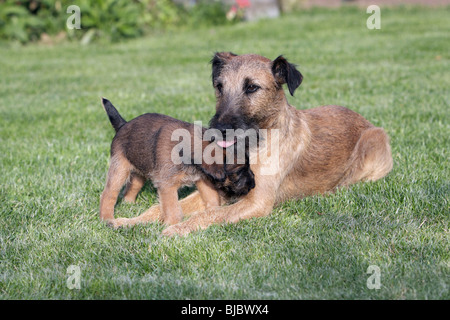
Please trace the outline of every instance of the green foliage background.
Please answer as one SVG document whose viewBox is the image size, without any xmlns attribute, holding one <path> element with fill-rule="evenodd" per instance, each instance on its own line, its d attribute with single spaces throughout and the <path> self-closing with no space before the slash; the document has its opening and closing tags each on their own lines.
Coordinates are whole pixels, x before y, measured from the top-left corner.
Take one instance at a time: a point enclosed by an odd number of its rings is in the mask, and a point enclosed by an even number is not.
<svg viewBox="0 0 450 320">
<path fill-rule="evenodd" d="M 213 24 L 224 24 L 229 23 L 225 16 L 226 8 L 220 1 L 200 1 L 196 6 L 186 7 L 174 4 L 171 0 L 62 0 L 55 1 L 46 0 L 0 0 L 0 39 L 11 40 L 22 43 L 26 43 L 39 40 L 42 34 L 55 35 L 62 32 L 66 33 L 69 39 L 81 39 L 85 42 L 101 38 L 115 42 L 127 38 L 135 38 L 149 33 L 153 30 L 169 29 L 175 27 L 208 25 Z M 72 13 L 66 9 L 71 5 L 76 5 L 80 8 L 81 16 L 81 30 L 71 30 L 66 27 L 66 22 Z"/>
</svg>

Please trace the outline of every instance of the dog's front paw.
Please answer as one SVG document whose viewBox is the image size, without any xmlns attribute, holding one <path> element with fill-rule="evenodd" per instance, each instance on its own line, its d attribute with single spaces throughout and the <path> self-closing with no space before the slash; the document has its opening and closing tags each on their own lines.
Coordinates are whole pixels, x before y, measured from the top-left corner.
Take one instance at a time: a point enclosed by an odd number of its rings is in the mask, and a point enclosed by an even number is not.
<svg viewBox="0 0 450 320">
<path fill-rule="evenodd" d="M 162 235 L 170 237 L 178 235 L 179 236 L 185 236 L 189 234 L 190 232 L 194 231 L 186 225 L 182 223 L 179 223 L 168 227 L 162 231 Z"/>
<path fill-rule="evenodd" d="M 130 219 L 124 218 L 118 218 L 116 219 L 115 219 L 107 221 L 107 225 L 112 228 L 117 229 L 124 227 L 128 225 L 128 220 Z"/>
</svg>

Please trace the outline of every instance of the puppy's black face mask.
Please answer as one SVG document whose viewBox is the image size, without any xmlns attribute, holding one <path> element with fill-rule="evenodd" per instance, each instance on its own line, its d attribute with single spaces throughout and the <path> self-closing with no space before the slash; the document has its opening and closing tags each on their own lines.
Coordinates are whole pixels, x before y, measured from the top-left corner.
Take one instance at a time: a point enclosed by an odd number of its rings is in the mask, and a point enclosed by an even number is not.
<svg viewBox="0 0 450 320">
<path fill-rule="evenodd" d="M 231 171 L 226 170 L 226 176 L 225 181 L 216 184 L 217 188 L 224 193 L 226 197 L 231 198 L 244 196 L 248 194 L 255 186 L 255 177 L 248 164 L 245 164 L 240 167 L 234 166 Z"/>
<path fill-rule="evenodd" d="M 245 148 L 245 154 L 244 163 L 238 163 L 238 148 L 240 144 L 234 144 L 232 148 L 234 147 L 234 162 L 230 164 L 225 161 L 224 167 L 225 169 L 225 180 L 216 184 L 217 188 L 224 193 L 226 197 L 230 198 L 234 198 L 244 196 L 248 194 L 255 186 L 255 178 L 254 174 L 250 168 L 249 149 L 248 140 L 247 143 L 240 145 Z M 224 154 L 226 155 L 226 151 Z"/>
</svg>

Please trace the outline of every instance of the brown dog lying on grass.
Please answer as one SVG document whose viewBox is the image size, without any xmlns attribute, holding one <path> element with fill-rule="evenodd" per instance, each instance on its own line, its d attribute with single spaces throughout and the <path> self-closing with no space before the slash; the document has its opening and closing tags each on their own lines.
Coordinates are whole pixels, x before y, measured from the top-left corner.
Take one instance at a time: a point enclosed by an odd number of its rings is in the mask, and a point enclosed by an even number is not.
<svg viewBox="0 0 450 320">
<path fill-rule="evenodd" d="M 184 215 L 178 201 L 178 189 L 184 185 L 195 184 L 206 207 L 209 208 L 221 205 L 221 196 L 225 199 L 231 199 L 246 195 L 256 186 L 253 173 L 250 169 L 247 149 L 245 153 L 245 162 L 240 165 L 235 157 L 230 165 L 226 160 L 226 148 L 218 148 L 223 164 L 204 160 L 203 152 L 208 146 L 212 147 L 215 142 L 203 141 L 202 136 L 206 129 L 198 127 L 197 133 L 194 125 L 164 115 L 153 113 L 144 114 L 128 122 L 123 119 L 111 102 L 103 97 L 102 104 L 116 133 L 111 146 L 111 156 L 106 185 L 100 199 L 100 218 L 115 227 L 121 226 L 120 219 L 114 219 L 114 208 L 121 189 L 126 184 L 124 200 L 130 202 L 134 202 L 138 193 L 143 186 L 146 180 L 150 180 L 157 189 L 162 213 L 159 220 L 169 225 L 180 222 Z M 178 129 L 189 133 L 189 147 L 194 145 L 194 137 L 196 133 L 201 142 L 201 158 L 192 150 L 188 161 L 177 161 L 186 156 L 184 149 L 177 149 L 178 141 L 172 141 L 173 132 Z"/>
<path fill-rule="evenodd" d="M 180 201 L 180 206 L 191 210 L 193 214 L 187 219 L 162 231 L 164 236 L 184 235 L 197 230 L 206 228 L 213 224 L 235 223 L 241 220 L 267 216 L 278 206 L 288 200 L 299 199 L 313 195 L 328 193 L 361 181 L 375 181 L 384 177 L 392 170 L 393 163 L 389 138 L 383 128 L 376 127 L 358 113 L 341 106 L 329 105 L 306 110 L 297 109 L 289 104 L 283 88 L 286 83 L 291 96 L 302 82 L 303 77 L 294 64 L 289 63 L 282 55 L 273 60 L 254 54 L 237 55 L 229 52 L 215 53 L 212 62 L 212 81 L 216 94 L 216 113 L 210 122 L 210 127 L 223 131 L 241 129 L 245 131 L 249 129 L 266 130 L 266 145 L 279 145 L 278 156 L 264 155 L 259 146 L 250 151 L 250 160 L 256 152 L 260 157 L 257 163 L 251 162 L 251 168 L 255 176 L 256 185 L 249 194 L 230 205 L 205 209 L 200 200 L 199 194 L 195 192 L 189 197 Z M 161 208 L 154 207 L 136 219 L 145 222 L 157 218 Z M 269 173 L 265 169 L 265 162 L 277 163 L 276 169 Z M 273 133 L 279 137 L 279 143 L 271 139 Z"/>
</svg>

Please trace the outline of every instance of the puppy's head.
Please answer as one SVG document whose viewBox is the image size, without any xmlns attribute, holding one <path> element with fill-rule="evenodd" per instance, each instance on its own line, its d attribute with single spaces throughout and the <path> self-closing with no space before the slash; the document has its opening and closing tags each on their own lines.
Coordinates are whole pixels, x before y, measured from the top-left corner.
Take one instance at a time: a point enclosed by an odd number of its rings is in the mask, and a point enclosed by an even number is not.
<svg viewBox="0 0 450 320">
<path fill-rule="evenodd" d="M 234 148 L 233 161 L 224 161 L 225 175 L 225 180 L 217 183 L 216 185 L 218 189 L 224 193 L 225 197 L 230 198 L 235 198 L 247 195 L 255 186 L 255 178 L 254 174 L 250 168 L 249 151 L 249 147 L 248 143 L 242 144 L 238 143 L 230 147 L 223 149 L 224 157 L 227 160 L 227 148 Z M 245 151 L 244 163 L 239 161 L 239 151 Z M 240 146 L 246 149 L 238 150 Z"/>
<path fill-rule="evenodd" d="M 210 164 L 202 163 L 199 167 L 202 173 L 208 177 L 214 184 L 223 183 L 225 182 L 226 178 L 226 176 L 225 165 L 223 164 L 214 163 Z"/>
<path fill-rule="evenodd" d="M 214 185 L 216 189 L 228 198 L 237 198 L 248 194 L 255 186 L 255 178 L 253 173 L 250 168 L 248 145 L 245 148 L 245 162 L 239 163 L 237 155 L 238 155 L 237 148 L 238 144 L 234 144 L 231 148 L 234 148 L 233 161 L 227 161 L 227 148 L 217 148 L 216 144 L 215 147 L 214 152 L 221 152 L 220 157 L 223 157 L 221 163 L 214 162 L 208 165 L 204 160 L 200 167 L 201 171 L 205 174 Z M 207 142 L 209 144 L 217 142 Z"/>
<path fill-rule="evenodd" d="M 217 188 L 224 193 L 225 197 L 230 198 L 234 198 L 244 196 L 248 194 L 255 186 L 255 178 L 253 173 L 250 168 L 249 164 L 235 165 L 230 165 L 226 164 L 225 167 L 226 177 L 223 182 L 217 182 L 216 185 Z"/>
</svg>

